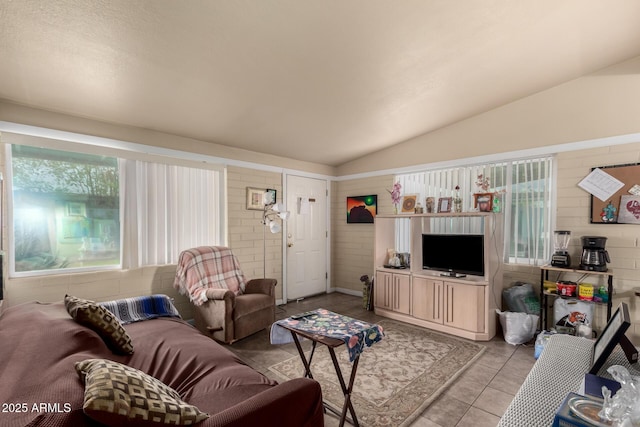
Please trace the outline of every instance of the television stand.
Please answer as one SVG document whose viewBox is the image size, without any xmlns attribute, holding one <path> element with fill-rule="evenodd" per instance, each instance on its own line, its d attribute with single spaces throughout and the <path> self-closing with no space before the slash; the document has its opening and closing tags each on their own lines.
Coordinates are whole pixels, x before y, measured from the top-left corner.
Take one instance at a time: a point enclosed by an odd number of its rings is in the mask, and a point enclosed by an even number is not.
<svg viewBox="0 0 640 427">
<path fill-rule="evenodd" d="M 491 212 L 471 212 L 451 213 L 376 215 L 374 235 L 374 260 L 375 278 L 373 295 L 375 314 L 381 316 L 474 341 L 490 341 L 496 334 L 497 317 L 494 309 L 501 309 L 500 298 L 503 288 L 502 284 L 503 268 L 503 215 Z M 472 274 L 469 270 L 455 265 L 443 266 L 441 270 L 424 268 L 422 236 L 426 234 L 435 234 L 444 229 L 450 234 L 475 230 L 484 236 L 484 252 L 483 275 Z M 389 264 L 389 249 L 400 245 L 396 240 L 402 237 L 402 252 L 408 249 L 412 262 L 410 268 L 402 270 L 383 267 Z"/>
<path fill-rule="evenodd" d="M 440 276 L 445 277 L 463 278 L 466 277 L 466 274 L 462 274 L 451 272 L 447 272 L 445 273 L 441 273 Z"/>
</svg>

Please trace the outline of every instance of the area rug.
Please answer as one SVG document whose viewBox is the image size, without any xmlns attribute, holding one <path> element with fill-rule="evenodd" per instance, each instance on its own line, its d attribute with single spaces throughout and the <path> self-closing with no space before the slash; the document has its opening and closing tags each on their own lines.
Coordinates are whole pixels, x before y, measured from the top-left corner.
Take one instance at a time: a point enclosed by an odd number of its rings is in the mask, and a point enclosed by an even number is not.
<svg viewBox="0 0 640 427">
<path fill-rule="evenodd" d="M 360 424 L 368 427 L 389 426 L 408 426 L 468 367 L 483 353 L 485 347 L 470 341 L 391 320 L 384 320 L 377 323 L 384 328 L 385 337 L 361 354 L 352 395 L 352 402 Z M 324 345 L 318 345 L 311 364 L 312 375 L 321 385 L 324 402 L 341 412 L 344 399 L 330 355 Z M 303 376 L 305 368 L 297 355 L 268 368 L 284 380 Z M 349 378 L 351 367 L 345 347 L 341 346 L 335 350 L 346 383 Z"/>
</svg>

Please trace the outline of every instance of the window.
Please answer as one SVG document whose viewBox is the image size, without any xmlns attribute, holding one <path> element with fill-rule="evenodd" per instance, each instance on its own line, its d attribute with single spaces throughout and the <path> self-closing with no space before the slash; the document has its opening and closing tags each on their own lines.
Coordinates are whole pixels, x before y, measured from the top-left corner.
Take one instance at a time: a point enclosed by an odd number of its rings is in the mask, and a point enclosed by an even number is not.
<svg viewBox="0 0 640 427">
<path fill-rule="evenodd" d="M 434 197 L 436 201 L 441 197 L 453 197 L 457 185 L 462 199 L 462 212 L 475 210 L 472 194 L 479 192 L 476 184 L 479 174 L 489 178 L 490 191 L 499 195 L 497 200 L 505 216 L 506 256 L 511 263 L 538 265 L 548 261 L 550 256 L 551 236 L 551 186 L 553 167 L 553 157 L 519 160 L 480 165 L 464 166 L 406 174 L 397 175 L 396 179 L 402 186 L 402 194 L 418 194 L 418 200 L 424 204 L 427 197 Z M 451 232 L 470 233 L 477 232 L 478 222 L 462 218 L 453 222 L 434 219 L 431 226 L 435 232 Z M 408 251 L 409 222 L 397 221 L 396 246 L 399 251 Z"/>
<path fill-rule="evenodd" d="M 81 269 L 86 270 L 124 268 L 135 268 L 150 265 L 174 264 L 182 250 L 201 245 L 224 245 L 222 226 L 224 207 L 222 167 L 196 168 L 180 165 L 144 161 L 12 144 L 8 154 L 9 182 L 12 187 L 12 220 L 10 271 L 13 276 L 23 276 Z"/>
<path fill-rule="evenodd" d="M 507 212 L 507 219 L 509 223 L 508 236 L 514 236 L 507 240 L 510 261 L 514 263 L 536 265 L 547 262 L 551 256 L 551 225 L 552 221 L 551 196 L 551 181 L 553 170 L 553 159 L 549 157 L 544 159 L 524 160 L 511 163 L 510 186 L 506 194 L 509 205 Z"/>
<path fill-rule="evenodd" d="M 120 265 L 120 219 L 119 170 L 116 158 L 60 151 L 26 146 L 13 145 L 11 153 L 13 196 L 13 260 L 15 272 L 32 272 L 46 270 L 83 267 L 116 266 Z"/>
</svg>

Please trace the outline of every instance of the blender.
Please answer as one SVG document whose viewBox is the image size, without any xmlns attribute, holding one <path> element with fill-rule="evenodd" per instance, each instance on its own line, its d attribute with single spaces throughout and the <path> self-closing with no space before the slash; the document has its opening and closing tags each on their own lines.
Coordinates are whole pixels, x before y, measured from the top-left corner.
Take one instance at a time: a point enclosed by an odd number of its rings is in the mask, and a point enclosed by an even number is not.
<svg viewBox="0 0 640 427">
<path fill-rule="evenodd" d="M 551 263 L 552 266 L 562 268 L 569 268 L 571 264 L 570 254 L 569 256 L 568 248 L 570 240 L 570 231 L 560 230 L 556 230 L 554 233 L 554 252 L 552 256 Z"/>
</svg>

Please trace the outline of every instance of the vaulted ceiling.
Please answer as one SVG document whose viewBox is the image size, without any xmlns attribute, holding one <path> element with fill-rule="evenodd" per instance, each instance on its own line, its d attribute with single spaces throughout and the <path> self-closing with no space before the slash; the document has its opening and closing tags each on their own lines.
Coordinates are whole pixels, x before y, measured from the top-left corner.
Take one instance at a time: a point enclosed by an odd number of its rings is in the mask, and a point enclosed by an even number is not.
<svg viewBox="0 0 640 427">
<path fill-rule="evenodd" d="M 597 0 L 401 0 L 188 0 L 0 0 L 0 99 L 34 107 L 102 121 L 145 128 L 229 146 L 333 166 L 338 165 L 628 59 L 640 55 L 640 2 L 636 0 L 609 2 Z"/>
</svg>

